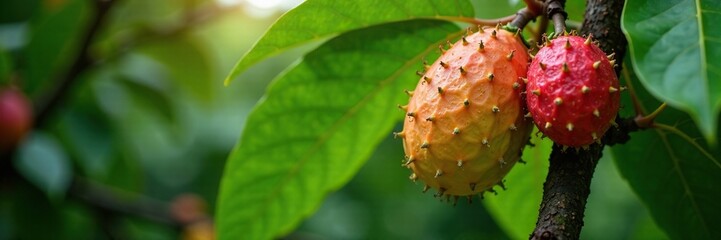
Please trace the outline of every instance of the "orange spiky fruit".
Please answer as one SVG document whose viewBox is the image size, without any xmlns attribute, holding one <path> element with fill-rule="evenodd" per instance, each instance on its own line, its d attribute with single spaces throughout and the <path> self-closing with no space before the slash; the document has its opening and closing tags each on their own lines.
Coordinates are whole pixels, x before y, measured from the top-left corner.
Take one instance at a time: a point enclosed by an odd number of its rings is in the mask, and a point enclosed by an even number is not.
<svg viewBox="0 0 721 240">
<path fill-rule="evenodd" d="M 482 193 L 501 183 L 503 178 L 520 158 L 523 148 L 528 141 L 531 125 L 524 117 L 524 100 L 522 96 L 529 58 L 526 47 L 516 34 L 498 28 L 485 29 L 467 36 L 454 44 L 429 66 L 412 93 L 408 105 L 403 108 L 407 111 L 402 132 L 395 134 L 402 137 L 406 159 L 405 165 L 413 171 L 411 180 L 421 179 L 426 185 L 426 190 L 430 187 L 438 190 L 438 196 L 467 196 Z"/>
</svg>

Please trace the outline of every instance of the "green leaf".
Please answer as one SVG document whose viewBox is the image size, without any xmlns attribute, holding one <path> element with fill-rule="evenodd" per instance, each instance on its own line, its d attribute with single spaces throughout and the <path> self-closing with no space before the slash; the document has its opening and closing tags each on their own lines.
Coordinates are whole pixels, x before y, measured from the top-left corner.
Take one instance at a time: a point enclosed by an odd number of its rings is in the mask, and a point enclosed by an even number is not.
<svg viewBox="0 0 721 240">
<path fill-rule="evenodd" d="M 200 41 L 190 37 L 184 37 L 182 38 L 153 42 L 140 47 L 140 51 L 157 61 L 165 64 L 173 80 L 177 81 L 177 85 L 190 93 L 196 98 L 206 102 L 212 100 L 213 94 L 213 83 L 214 73 L 212 65 L 212 61 L 205 50 L 204 46 Z"/>
<path fill-rule="evenodd" d="M 721 230 L 717 227 L 721 218 L 721 192 L 717 185 L 721 180 L 721 148 L 711 149 L 704 142 L 697 140 L 702 136 L 697 127 L 687 114 L 675 109 L 667 108 L 656 121 L 661 127 L 644 130 L 631 134 L 631 141 L 627 144 L 613 146 L 612 150 L 618 169 L 647 207 L 658 225 L 673 239 L 721 239 Z M 647 107 L 655 107 L 660 104 L 647 93 L 636 87 L 638 82 L 632 82 L 629 86 L 634 89 L 641 102 Z M 626 98 L 624 106 L 633 106 Z"/>
<path fill-rule="evenodd" d="M 53 136 L 37 132 L 29 136 L 21 146 L 14 162 L 15 166 L 21 174 L 42 191 L 46 193 L 51 199 L 56 199 L 64 195 L 72 180 L 72 171 L 70 161 L 57 140 Z"/>
<path fill-rule="evenodd" d="M 629 40 L 631 56 L 637 73 L 643 84 L 653 95 L 677 108 L 688 112 L 698 125 L 703 135 L 709 142 L 714 143 L 721 103 L 721 73 L 721 36 L 721 28 L 714 25 L 721 21 L 721 5 L 718 1 L 708 0 L 685 1 L 681 0 L 636 0 L 627 1 L 622 18 L 622 26 Z"/>
<path fill-rule="evenodd" d="M 524 2 L 513 0 L 506 1 L 492 0 L 476 0 L 472 2 L 476 16 L 480 16 L 485 19 L 499 18 L 515 14 L 517 11 L 525 6 Z"/>
<path fill-rule="evenodd" d="M 0 47 L 0 84 L 5 84 L 9 82 L 14 66 L 12 57 L 8 53 L 1 45 Z"/>
<path fill-rule="evenodd" d="M 217 220 L 220 239 L 268 239 L 285 235 L 318 208 L 325 195 L 346 183 L 358 170 L 381 140 L 388 135 L 393 126 L 403 115 L 395 106 L 408 100 L 402 90 L 411 88 L 419 81 L 414 71 L 422 67 L 421 60 L 437 50 L 439 44 L 458 37 L 463 33 L 456 25 L 442 21 L 417 20 L 407 22 L 387 24 L 350 32 L 333 39 L 307 55 L 303 61 L 278 79 L 270 86 L 264 99 L 250 115 L 242 137 L 229 157 L 221 185 Z"/>
<path fill-rule="evenodd" d="M 580 238 L 583 239 L 597 239 L 601 235 L 605 239 L 652 239 L 657 240 L 668 239 L 660 228 L 653 223 L 650 214 L 633 190 L 617 169 L 611 147 L 606 146 L 604 150 L 602 158 L 598 160 L 591 184 L 590 193 L 587 201 L 585 213 L 584 224 Z M 646 224 L 641 221 L 645 218 L 651 223 L 646 226 L 645 233 L 632 233 L 642 224 Z M 613 222 L 608 220 L 613 218 Z"/>
<path fill-rule="evenodd" d="M 84 174 L 93 177 L 102 177 L 106 175 L 109 170 L 113 156 L 112 150 L 113 139 L 111 134 L 112 130 L 106 120 L 98 117 L 93 116 L 94 114 L 78 110 L 73 110 L 63 115 L 58 125 L 60 136 L 60 140 L 64 142 L 67 150 L 71 156 L 77 163 L 79 168 L 82 169 Z"/>
<path fill-rule="evenodd" d="M 632 232 L 632 235 L 628 238 L 633 239 L 649 239 L 664 240 L 669 239 L 658 227 L 653 220 L 649 215 L 645 215 L 644 217 L 638 220 Z"/>
<path fill-rule="evenodd" d="M 567 1 L 564 9 L 568 14 L 568 20 L 571 21 L 576 21 L 582 23 L 585 17 L 586 1 Z M 549 28 L 553 28 L 552 26 Z M 551 24 L 548 25 L 552 25 L 552 22 Z"/>
<path fill-rule="evenodd" d="M 161 117 L 166 123 L 173 123 L 176 118 L 173 106 L 169 98 L 163 90 L 152 87 L 154 86 L 147 85 L 139 81 L 134 80 L 129 76 L 118 75 L 117 78 L 118 83 L 124 87 L 126 91 L 132 98 L 135 103 L 134 104 L 141 108 L 146 108 L 149 112 L 154 113 Z"/>
<path fill-rule="evenodd" d="M 87 22 L 91 9 L 90 2 L 81 0 L 69 0 L 65 1 L 58 1 L 52 4 L 42 4 L 43 8 L 33 19 L 30 26 L 30 40 L 22 53 L 26 56 L 23 72 L 23 87 L 32 97 L 53 83 L 59 72 L 71 65 L 76 55 L 80 39 Z"/>
<path fill-rule="evenodd" d="M 532 134 L 532 142 L 537 146 L 531 147 L 525 147 L 522 158 L 527 164 L 517 164 L 504 179 L 505 183 L 509 190 L 499 192 L 498 196 L 487 196 L 483 202 L 488 210 L 499 225 L 509 236 L 512 239 L 526 239 L 533 231 L 535 227 L 540 204 L 542 199 L 543 189 L 543 184 L 545 181 L 549 165 L 548 159 L 550 155 L 552 143 L 549 139 L 541 139 Z"/>
<path fill-rule="evenodd" d="M 721 230 L 717 227 L 721 218 L 721 193 L 717 185 L 721 180 L 721 165 L 720 161 L 721 151 L 717 150 L 709 150 L 702 142 L 696 141 L 695 137 L 700 137 L 693 123 L 688 120 L 688 115 L 674 109 L 667 109 L 660 121 L 676 125 L 666 129 L 654 129 L 632 134 L 632 143 L 612 148 L 617 155 L 616 160 L 619 169 L 649 209 L 651 213 L 658 223 L 673 239 L 716 239 L 721 238 Z"/>
<path fill-rule="evenodd" d="M 0 23 L 9 23 L 25 21 L 30 18 L 40 5 L 42 1 L 38 0 L 4 0 L 0 2 Z"/>
<path fill-rule="evenodd" d="M 418 0 L 414 1 L 394 0 L 336 1 L 332 0 L 307 0 L 299 6 L 283 15 L 253 47 L 239 61 L 225 80 L 226 85 L 254 64 L 262 60 L 292 48 L 314 41 L 326 39 L 351 30 L 368 27 L 379 24 L 417 19 L 427 19 L 458 20 L 465 17 L 474 17 L 473 6 L 466 0 L 447 1 L 443 0 Z"/>
<path fill-rule="evenodd" d="M 135 0 L 124 0 L 116 5 L 113 9 L 108 27 L 113 32 L 127 30 L 138 27 L 143 28 L 152 27 L 173 26 L 184 18 L 185 11 L 194 10 L 194 6 L 189 5 L 187 1 L 157 1 Z"/>
</svg>

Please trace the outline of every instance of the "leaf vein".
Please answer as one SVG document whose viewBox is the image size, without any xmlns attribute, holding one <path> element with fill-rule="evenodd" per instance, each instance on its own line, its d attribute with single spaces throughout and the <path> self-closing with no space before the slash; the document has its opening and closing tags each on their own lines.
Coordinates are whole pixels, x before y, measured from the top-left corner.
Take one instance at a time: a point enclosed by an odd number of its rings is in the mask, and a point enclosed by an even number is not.
<svg viewBox="0 0 721 240">
<path fill-rule="evenodd" d="M 703 37 L 705 34 L 703 26 L 703 19 L 701 11 L 701 5 L 700 0 L 695 0 L 697 15 L 697 21 L 699 33 L 698 39 L 699 39 L 700 56 L 701 60 L 701 64 L 702 72 L 701 70 L 702 77 L 701 81 L 704 89 L 708 89 L 708 73 L 707 71 L 708 67 L 706 51 L 708 50 L 705 45 L 705 41 L 703 41 Z M 703 91 L 703 97 L 706 103 L 711 101 L 709 91 Z"/>
<path fill-rule="evenodd" d="M 701 12 L 706 13 L 717 14 L 721 15 L 721 11 L 711 10 L 705 9 L 701 9 Z"/>
<path fill-rule="evenodd" d="M 414 15 L 410 14 L 410 12 L 404 7 L 396 1 L 394 0 L 392 0 L 388 2 L 392 3 L 397 9 L 398 9 L 403 12 L 406 16 L 406 17 L 410 18 L 415 17 Z"/>
<path fill-rule="evenodd" d="M 419 61 L 424 56 L 434 49 L 436 44 L 440 44 L 444 42 L 448 39 L 460 36 L 463 31 L 459 31 L 448 35 L 443 39 L 431 45 L 412 59 L 408 60 L 404 65 L 387 78 L 379 82 L 375 90 L 370 92 L 354 106 L 349 109 L 344 115 L 330 126 L 327 131 L 319 135 L 315 142 L 315 144 L 311 147 L 301 156 L 304 156 L 291 167 L 286 176 L 268 196 L 264 202 L 256 208 L 259 209 L 256 215 L 260 214 L 268 209 L 273 199 L 278 197 L 283 188 L 288 185 L 283 182 L 287 182 L 294 178 L 298 174 L 299 170 L 311 157 L 315 155 L 330 138 L 344 123 L 348 121 L 364 106 L 382 89 L 398 78 L 401 74 L 409 69 L 414 64 Z M 249 219 L 256 219 L 260 216 L 255 216 Z"/>
<path fill-rule="evenodd" d="M 710 234 L 710 229 L 709 231 L 708 225 L 702 215 L 702 213 L 691 191 L 688 183 L 685 176 L 682 171 L 679 163 L 680 160 L 675 153 L 668 140 L 666 133 L 660 130 L 656 130 L 659 135 L 661 136 L 661 140 L 665 146 L 665 148 L 671 159 L 676 173 L 680 180 L 684 189 L 684 194 L 688 196 L 693 209 L 701 222 L 702 226 L 706 233 Z"/>
</svg>

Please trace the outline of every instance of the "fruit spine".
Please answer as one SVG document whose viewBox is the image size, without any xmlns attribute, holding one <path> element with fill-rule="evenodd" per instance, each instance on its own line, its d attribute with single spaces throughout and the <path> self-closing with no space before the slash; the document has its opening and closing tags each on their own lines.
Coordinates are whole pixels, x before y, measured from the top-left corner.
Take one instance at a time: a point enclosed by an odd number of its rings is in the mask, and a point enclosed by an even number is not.
<svg viewBox="0 0 721 240">
<path fill-rule="evenodd" d="M 531 115 L 536 125 L 542 133 L 558 144 L 573 147 L 582 147 L 599 141 L 610 125 L 615 124 L 614 120 L 619 108 L 619 84 L 613 68 L 615 61 L 611 55 L 607 56 L 599 47 L 592 43 L 591 37 L 585 38 L 571 35 L 559 37 L 550 41 L 537 53 L 528 70 L 527 105 Z"/>
<path fill-rule="evenodd" d="M 414 92 L 408 92 L 411 97 L 408 105 L 400 107 L 407 111 L 403 131 L 395 134 L 402 138 L 406 156 L 404 165 L 412 170 L 411 180 L 421 179 L 426 184 L 424 191 L 433 188 L 438 190 L 437 196 L 470 196 L 483 193 L 498 184 L 502 186 L 502 179 L 519 159 L 530 134 L 530 122 L 523 117 L 525 111 L 522 96 L 529 58 L 526 48 L 517 35 L 498 28 L 492 29 L 482 29 L 478 32 L 465 36 L 446 51 L 442 49 L 442 55 L 424 72 Z"/>
</svg>

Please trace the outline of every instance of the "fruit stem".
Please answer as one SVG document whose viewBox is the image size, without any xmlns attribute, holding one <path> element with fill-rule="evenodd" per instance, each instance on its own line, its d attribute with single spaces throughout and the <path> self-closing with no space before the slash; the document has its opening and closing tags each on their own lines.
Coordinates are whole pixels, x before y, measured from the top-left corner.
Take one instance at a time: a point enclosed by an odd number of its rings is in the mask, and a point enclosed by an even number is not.
<svg viewBox="0 0 721 240">
<path fill-rule="evenodd" d="M 565 0 L 546 0 L 546 11 L 548 18 L 554 22 L 554 28 L 555 34 L 553 35 L 558 35 L 563 34 L 566 30 L 566 26 L 565 21 L 567 17 L 567 14 L 564 9 Z"/>
<path fill-rule="evenodd" d="M 634 120 L 636 123 L 640 128 L 648 128 L 653 127 L 654 123 L 654 120 L 664 111 L 667 106 L 668 105 L 664 102 L 653 112 L 650 114 L 645 116 L 641 115 L 637 115 L 637 116 Z"/>
<path fill-rule="evenodd" d="M 528 9 L 536 16 L 541 15 L 543 12 L 543 5 L 539 2 L 536 0 L 524 0 L 525 5 L 526 4 Z"/>
<path fill-rule="evenodd" d="M 513 20 L 509 25 L 513 27 L 515 27 L 519 29 L 523 29 L 531 20 L 535 19 L 538 15 L 536 12 L 534 12 L 527 7 L 528 8 L 523 8 L 518 11 L 515 16 Z"/>
<path fill-rule="evenodd" d="M 623 65 L 622 74 L 627 86 L 628 90 L 629 90 L 629 94 L 633 103 L 635 112 L 636 112 L 636 116 L 641 116 L 646 115 L 646 112 L 642 104 L 641 104 L 631 80 L 631 77 L 629 71 L 625 63 Z"/>
</svg>

